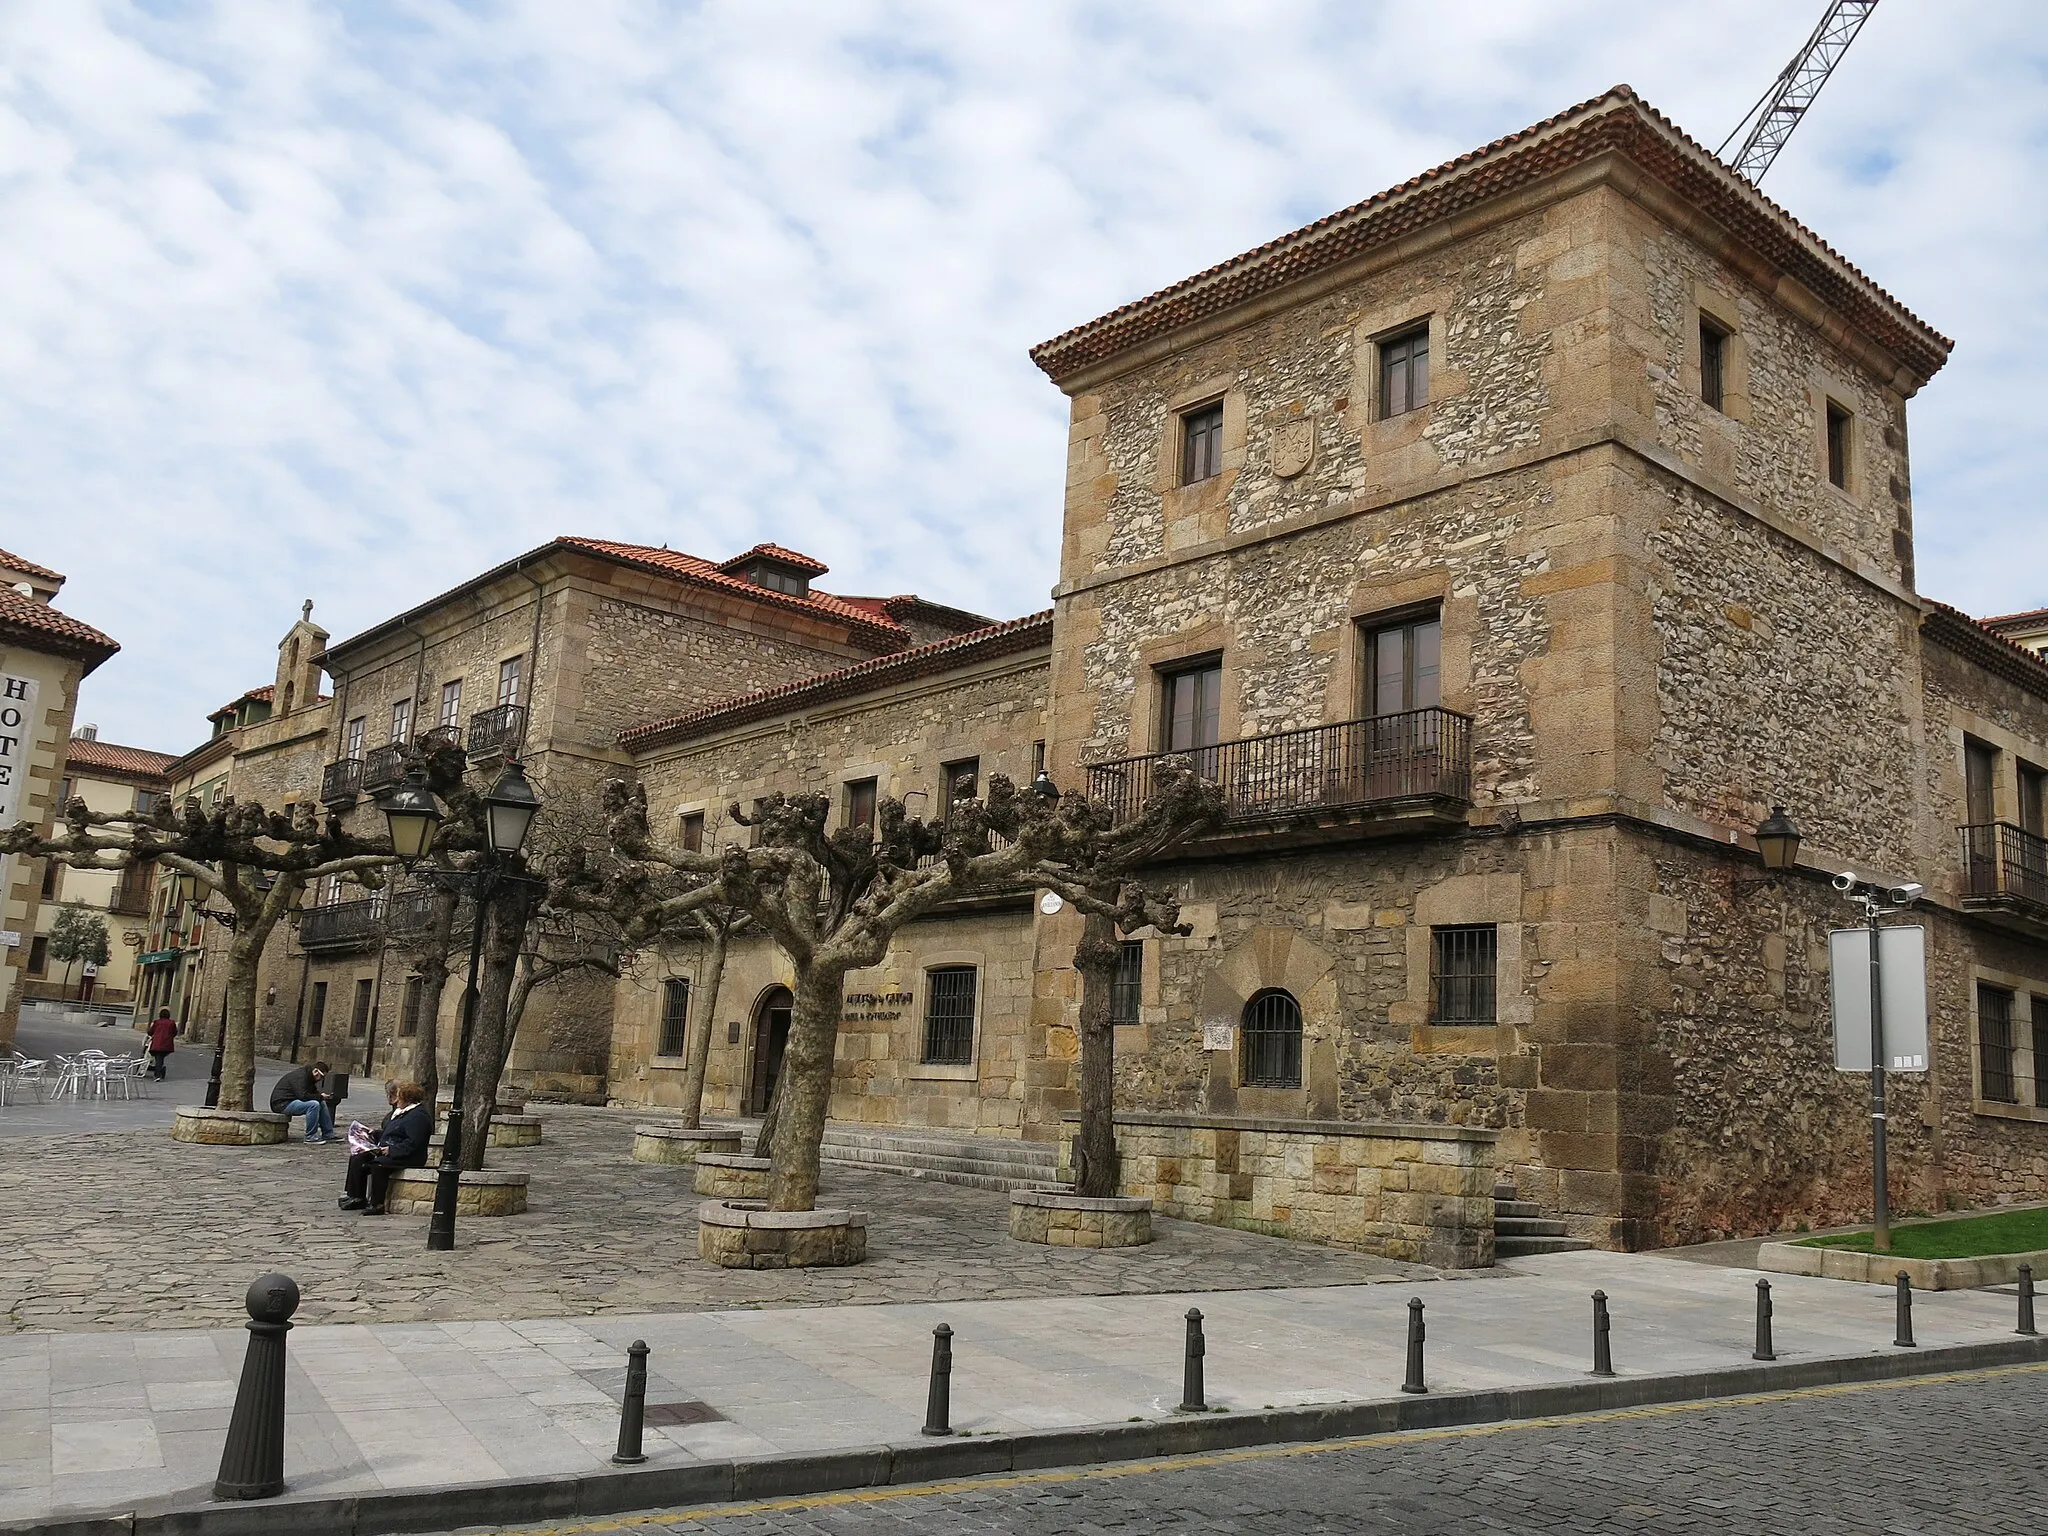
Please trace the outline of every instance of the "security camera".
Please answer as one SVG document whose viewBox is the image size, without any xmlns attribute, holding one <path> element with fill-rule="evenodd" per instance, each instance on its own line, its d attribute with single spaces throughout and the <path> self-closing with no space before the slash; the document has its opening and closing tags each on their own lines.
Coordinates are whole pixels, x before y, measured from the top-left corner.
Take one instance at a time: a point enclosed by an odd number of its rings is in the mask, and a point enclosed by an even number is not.
<svg viewBox="0 0 2048 1536">
<path fill-rule="evenodd" d="M 1909 906 L 1924 895 L 1925 888 L 1923 884 L 1910 882 L 1888 890 L 1888 898 L 1894 905 L 1902 907 Z"/>
<path fill-rule="evenodd" d="M 1858 883 L 1856 874 L 1852 871 L 1844 871 L 1835 877 L 1832 883 L 1836 890 L 1845 894 L 1852 893 Z"/>
</svg>

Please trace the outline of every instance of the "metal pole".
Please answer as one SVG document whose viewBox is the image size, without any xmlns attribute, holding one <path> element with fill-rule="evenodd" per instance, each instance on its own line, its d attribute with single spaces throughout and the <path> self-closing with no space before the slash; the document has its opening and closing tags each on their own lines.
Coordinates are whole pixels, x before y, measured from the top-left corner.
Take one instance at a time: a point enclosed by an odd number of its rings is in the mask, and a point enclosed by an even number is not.
<svg viewBox="0 0 2048 1536">
<path fill-rule="evenodd" d="M 223 995 L 215 1050 L 212 1056 L 210 1076 L 203 1103 L 204 1108 L 217 1108 L 220 1096 L 223 1061 L 225 1029 L 228 1012 L 227 986 L 224 979 Z"/>
<path fill-rule="evenodd" d="M 1908 1272 L 1901 1270 L 1896 1275 L 1896 1324 L 1895 1347 L 1917 1347 L 1913 1334 L 1912 1317 L 1912 1294 Z"/>
<path fill-rule="evenodd" d="M 1597 1290 L 1592 1294 L 1594 1359 L 1592 1375 L 1610 1377 L 1616 1374 L 1612 1365 L 1610 1338 L 1611 1322 L 1607 1308 L 1607 1298 L 1604 1291 Z"/>
<path fill-rule="evenodd" d="M 642 1450 L 642 1441 L 649 1347 L 644 1340 L 635 1340 L 628 1348 L 629 1359 L 623 1398 L 617 1450 L 611 1459 L 615 1464 L 627 1465 L 643 1463 L 647 1459 Z"/>
<path fill-rule="evenodd" d="M 2023 1264 L 2018 1267 L 2018 1319 L 2016 1332 L 2023 1335 L 2033 1335 L 2037 1333 L 2035 1322 L 2035 1295 L 2032 1269 L 2030 1265 Z"/>
<path fill-rule="evenodd" d="M 1406 1377 L 1402 1389 L 1403 1393 L 1420 1394 L 1427 1393 L 1424 1371 L 1424 1340 L 1425 1336 L 1424 1305 L 1420 1298 L 1411 1298 L 1408 1306 L 1409 1312 L 1407 1346 Z"/>
<path fill-rule="evenodd" d="M 251 1319 L 246 1327 L 250 1337 L 213 1494 L 217 1500 L 271 1498 L 284 1491 L 286 1337 L 301 1294 L 291 1277 L 272 1273 L 258 1278 L 247 1291 L 244 1302 Z"/>
<path fill-rule="evenodd" d="M 920 1432 L 928 1436 L 947 1436 L 953 1433 L 950 1423 L 949 1380 L 952 1367 L 951 1347 L 952 1329 L 942 1322 L 933 1329 L 933 1346 L 926 1422 Z"/>
<path fill-rule="evenodd" d="M 464 1093 L 475 1012 L 478 1003 L 481 948 L 489 902 L 496 883 L 492 873 L 487 870 L 479 884 L 475 905 L 467 984 L 464 996 L 450 1124 L 445 1137 L 428 1234 L 429 1251 L 450 1251 L 454 1244 L 464 1120 Z"/>
<path fill-rule="evenodd" d="M 1871 1114 L 1873 1129 L 1873 1249 L 1881 1253 L 1891 1248 L 1886 1137 L 1886 1092 L 1878 910 L 1874 896 L 1865 900 L 1868 918 L 1872 1051 L 1871 1084 Z"/>
<path fill-rule="evenodd" d="M 1767 1280 L 1759 1279 L 1756 1284 L 1755 1346 L 1752 1359 L 1759 1361 L 1771 1361 L 1776 1359 L 1773 1346 L 1772 1329 L 1773 1307 L 1770 1284 Z"/>
<path fill-rule="evenodd" d="M 1202 1326 L 1203 1315 L 1198 1309 L 1190 1308 L 1186 1314 L 1183 1399 L 1175 1411 L 1185 1413 L 1207 1412 L 1204 1385 L 1204 1358 L 1206 1347 Z"/>
</svg>

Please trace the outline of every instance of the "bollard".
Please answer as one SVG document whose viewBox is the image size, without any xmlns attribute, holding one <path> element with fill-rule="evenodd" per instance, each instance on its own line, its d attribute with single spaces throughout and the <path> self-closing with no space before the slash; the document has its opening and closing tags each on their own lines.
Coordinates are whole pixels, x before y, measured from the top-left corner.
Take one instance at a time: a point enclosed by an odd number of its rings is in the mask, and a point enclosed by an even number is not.
<svg viewBox="0 0 2048 1536">
<path fill-rule="evenodd" d="M 1408 1305 L 1409 1311 L 1406 1379 L 1402 1387 L 1403 1393 L 1420 1394 L 1427 1392 L 1424 1374 L 1424 1340 L 1425 1336 L 1424 1305 L 1420 1298 L 1411 1298 Z"/>
<path fill-rule="evenodd" d="M 1192 1307 L 1186 1314 L 1186 1328 L 1183 1399 L 1175 1411 L 1185 1413 L 1206 1412 L 1203 1363 L 1206 1347 L 1202 1326 L 1202 1312 Z"/>
<path fill-rule="evenodd" d="M 286 1336 L 292 1326 L 289 1320 L 300 1300 L 299 1286 L 287 1275 L 271 1274 L 257 1278 L 244 1298 L 251 1320 L 246 1326 L 250 1337 L 214 1491 L 216 1500 L 272 1498 L 284 1491 Z"/>
<path fill-rule="evenodd" d="M 2023 1335 L 2035 1335 L 2037 1331 L 2035 1320 L 2033 1275 L 2031 1265 L 2021 1264 L 2018 1269 L 2018 1321 L 2016 1332 Z"/>
<path fill-rule="evenodd" d="M 933 1329 L 933 1348 L 926 1422 L 920 1432 L 928 1436 L 946 1436 L 953 1433 L 950 1423 L 949 1380 L 952 1367 L 951 1339 L 953 1330 L 943 1322 Z"/>
<path fill-rule="evenodd" d="M 1752 1358 L 1757 1361 L 1772 1361 L 1776 1358 L 1773 1347 L 1772 1330 L 1773 1307 L 1770 1284 L 1767 1280 L 1759 1279 L 1756 1284 L 1757 1295 L 1756 1300 L 1755 1345 Z"/>
<path fill-rule="evenodd" d="M 1612 1366 L 1610 1336 L 1611 1323 L 1607 1308 L 1607 1298 L 1604 1291 L 1597 1290 L 1592 1294 L 1594 1359 L 1592 1375 L 1610 1377 L 1616 1374 Z"/>
<path fill-rule="evenodd" d="M 1912 1296 L 1908 1272 L 1901 1270 L 1896 1275 L 1896 1334 L 1894 1342 L 1896 1347 L 1917 1347 L 1913 1336 L 1912 1319 Z"/>
<path fill-rule="evenodd" d="M 644 1463 L 647 1459 L 643 1451 L 642 1442 L 649 1348 L 644 1340 L 635 1340 L 630 1346 L 617 1449 L 611 1459 L 614 1464 L 629 1465 Z"/>
</svg>

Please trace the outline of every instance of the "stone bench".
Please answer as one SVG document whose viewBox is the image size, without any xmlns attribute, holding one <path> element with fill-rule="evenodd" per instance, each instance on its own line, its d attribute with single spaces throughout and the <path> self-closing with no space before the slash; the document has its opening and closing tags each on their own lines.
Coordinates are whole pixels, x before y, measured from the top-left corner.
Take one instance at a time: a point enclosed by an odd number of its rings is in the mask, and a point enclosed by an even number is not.
<svg viewBox="0 0 2048 1536">
<path fill-rule="evenodd" d="M 649 1163 L 675 1165 L 693 1164 L 702 1153 L 738 1154 L 743 1138 L 740 1132 L 734 1131 L 655 1124 L 635 1125 L 631 1156 L 633 1160 Z"/>
<path fill-rule="evenodd" d="M 176 1109 L 172 1133 L 172 1140 L 199 1144 L 245 1146 L 281 1144 L 287 1140 L 291 1120 L 289 1116 L 266 1112 L 240 1111 L 184 1106 Z"/>
<path fill-rule="evenodd" d="M 1103 1248 L 1145 1245 L 1153 1241 L 1151 1200 L 1125 1197 L 1095 1198 L 1055 1189 L 1015 1189 L 1010 1192 L 1009 1233 L 1014 1240 L 1060 1246 Z"/>
<path fill-rule="evenodd" d="M 502 1089 L 495 1102 L 495 1112 L 500 1115 L 520 1116 L 525 1114 L 528 1102 L 523 1096 Z M 445 1116 L 452 1108 L 453 1098 L 452 1091 L 443 1089 L 437 1093 L 435 1107 L 438 1115 Z"/>
<path fill-rule="evenodd" d="M 771 1164 L 769 1159 L 744 1156 L 734 1153 L 715 1153 L 699 1152 L 694 1161 L 694 1189 L 696 1193 L 723 1199 L 757 1200 L 767 1197 Z"/>
<path fill-rule="evenodd" d="M 760 1200 L 723 1200 L 706 1203 L 699 1210 L 700 1257 L 724 1268 L 777 1269 L 796 1267 L 839 1267 L 857 1264 L 865 1259 L 866 1213 L 829 1209 L 800 1212 L 769 1212 Z"/>
<path fill-rule="evenodd" d="M 526 1212 L 529 1175 L 523 1171 L 482 1170 L 461 1172 L 457 1198 L 457 1216 L 497 1217 L 517 1215 Z M 438 1175 L 433 1166 L 400 1170 L 391 1178 L 386 1195 L 386 1211 L 395 1214 L 427 1214 L 432 1212 Z"/>
<path fill-rule="evenodd" d="M 487 1144 L 493 1148 L 537 1146 L 543 1143 L 543 1123 L 540 1116 L 499 1112 L 493 1116 Z M 436 1147 L 443 1145 L 452 1111 L 444 1110 L 439 1117 L 439 1128 L 429 1144 Z"/>
</svg>

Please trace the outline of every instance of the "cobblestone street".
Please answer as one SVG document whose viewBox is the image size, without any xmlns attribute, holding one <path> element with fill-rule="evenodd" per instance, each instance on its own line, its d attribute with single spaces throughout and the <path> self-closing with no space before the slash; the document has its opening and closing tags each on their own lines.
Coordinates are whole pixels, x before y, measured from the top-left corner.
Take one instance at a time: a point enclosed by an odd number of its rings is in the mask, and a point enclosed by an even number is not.
<svg viewBox="0 0 2048 1536">
<path fill-rule="evenodd" d="M 2038 1533 L 2043 1485 L 2039 1427 L 2048 1419 L 2048 1366 L 1930 1379 L 1713 1404 L 1628 1410 L 1574 1420 L 1395 1436 L 1339 1449 L 1257 1450 L 1137 1465 L 965 1481 L 930 1492 L 900 1489 L 768 1502 L 744 1513 L 627 1517 L 596 1523 L 509 1528 L 530 1533 L 635 1532 L 650 1536 L 864 1536 L 911 1531 L 1047 1536 L 1114 1531 L 1121 1536 L 1222 1533 L 1238 1536 L 1295 1536 L 1301 1532 L 1637 1532 L 1691 1531 L 1764 1536 Z"/>
<path fill-rule="evenodd" d="M 173 1142 L 165 1129 L 4 1140 L 0 1152 L 0 1332 L 236 1326 L 247 1320 L 240 1300 L 251 1278 L 273 1268 L 293 1275 L 304 1288 L 299 1323 L 536 1318 L 740 1307 L 1166 1292 L 1363 1282 L 1426 1272 L 1305 1244 L 1166 1220 L 1150 1248 L 1106 1252 L 1038 1247 L 1007 1238 L 1006 1196 L 899 1176 L 826 1168 L 828 1196 L 871 1213 L 869 1261 L 852 1270 L 725 1272 L 699 1259 L 689 1170 L 636 1163 L 628 1156 L 637 1113 L 541 1105 L 548 1141 L 541 1148 L 493 1150 L 491 1166 L 532 1172 L 531 1211 L 520 1218 L 464 1220 L 454 1254 L 427 1253 L 424 1217 L 361 1218 L 336 1210 L 345 1158 L 342 1145 L 229 1149 Z"/>
</svg>

